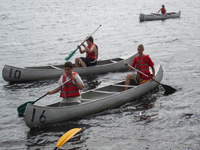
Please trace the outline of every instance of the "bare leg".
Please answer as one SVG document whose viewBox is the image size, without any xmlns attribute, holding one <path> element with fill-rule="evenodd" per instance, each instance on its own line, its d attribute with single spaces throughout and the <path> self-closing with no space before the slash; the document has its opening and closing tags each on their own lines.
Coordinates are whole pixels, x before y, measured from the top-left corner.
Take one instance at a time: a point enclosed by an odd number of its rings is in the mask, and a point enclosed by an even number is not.
<svg viewBox="0 0 200 150">
<path fill-rule="evenodd" d="M 80 58 L 78 57 L 76 58 L 75 59 L 75 67 L 78 68 L 79 66 L 79 62 Z"/>
<path fill-rule="evenodd" d="M 86 67 L 86 65 L 80 58 L 80 61 L 78 62 L 80 62 L 82 67 Z"/>
<path fill-rule="evenodd" d="M 86 64 L 79 58 L 81 57 L 77 57 L 75 60 L 75 67 L 78 68 L 79 66 L 79 64 L 80 62 L 82 67 L 86 67 Z"/>
<path fill-rule="evenodd" d="M 133 74 L 128 74 L 126 78 L 125 85 L 130 85 L 130 79 L 134 79 L 134 78 Z M 125 90 L 128 90 L 128 87 L 125 87 Z"/>
</svg>

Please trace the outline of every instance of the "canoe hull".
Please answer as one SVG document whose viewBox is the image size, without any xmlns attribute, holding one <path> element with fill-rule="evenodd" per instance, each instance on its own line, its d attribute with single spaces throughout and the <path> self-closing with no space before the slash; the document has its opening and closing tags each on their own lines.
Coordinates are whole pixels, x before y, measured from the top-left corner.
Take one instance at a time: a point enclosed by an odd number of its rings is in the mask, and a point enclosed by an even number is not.
<svg viewBox="0 0 200 150">
<path fill-rule="evenodd" d="M 111 108 L 119 106 L 123 104 L 134 100 L 148 92 L 152 90 L 159 84 L 153 81 L 150 81 L 138 86 L 136 86 L 126 91 L 124 91 L 124 85 L 124 81 L 119 83 L 123 83 L 121 86 L 118 82 L 116 84 L 98 88 L 82 93 L 82 103 L 77 105 L 69 106 L 58 107 L 59 103 L 57 103 L 47 106 L 39 106 L 31 104 L 28 104 L 25 111 L 24 119 L 27 126 L 31 128 L 42 126 L 49 124 L 63 122 L 67 121 L 71 119 L 83 116 L 92 114 Z M 159 83 L 162 79 L 163 75 L 163 71 L 161 66 L 156 67 L 157 70 L 156 75 L 156 79 Z"/>
<path fill-rule="evenodd" d="M 48 66 L 34 67 L 21 68 L 7 65 L 5 65 L 2 72 L 2 76 L 4 80 L 12 83 L 16 83 L 33 81 L 46 79 L 59 78 L 64 72 L 63 65 Z M 136 54 L 126 59 L 122 58 L 115 58 L 110 60 L 106 60 L 98 61 L 98 63 L 97 65 L 92 67 L 88 67 L 82 68 L 83 67 L 75 68 L 74 67 L 74 71 L 78 73 L 80 75 L 84 75 L 101 74 L 105 73 L 112 72 L 127 70 L 127 67 L 123 65 L 125 61 L 129 63 L 130 64 L 132 64 L 133 59 L 138 55 Z"/>
<path fill-rule="evenodd" d="M 180 10 L 178 13 L 174 13 L 174 12 L 171 13 L 167 13 L 166 17 L 165 15 L 157 14 L 148 14 L 148 15 L 140 13 L 139 17 L 140 21 L 146 21 L 159 20 L 163 20 L 171 18 L 179 18 L 181 14 Z"/>
</svg>

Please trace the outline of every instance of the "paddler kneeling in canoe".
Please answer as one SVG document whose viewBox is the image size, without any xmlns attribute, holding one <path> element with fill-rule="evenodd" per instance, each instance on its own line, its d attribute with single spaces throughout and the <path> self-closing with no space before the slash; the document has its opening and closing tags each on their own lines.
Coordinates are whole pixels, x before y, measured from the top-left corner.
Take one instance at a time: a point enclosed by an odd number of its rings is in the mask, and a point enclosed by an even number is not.
<svg viewBox="0 0 200 150">
<path fill-rule="evenodd" d="M 80 90 L 82 90 L 84 86 L 84 84 L 81 78 L 78 74 L 79 73 L 73 72 L 73 67 L 72 63 L 68 61 L 64 65 L 64 69 L 65 73 L 62 75 L 61 76 L 59 80 L 59 88 L 51 92 L 49 91 L 48 90 L 46 94 L 48 95 L 56 93 L 60 91 L 61 91 L 59 96 L 63 98 L 60 103 L 60 106 L 66 106 L 73 105 L 81 103 L 81 99 Z M 60 85 L 65 82 L 67 82 L 64 85 L 60 87 Z"/>
<path fill-rule="evenodd" d="M 135 81 L 137 85 L 138 84 L 142 84 L 150 80 L 151 79 L 155 81 L 155 71 L 154 64 L 150 57 L 147 55 L 143 54 L 144 48 L 144 47 L 141 43 L 138 47 L 137 52 L 138 50 L 138 56 L 136 56 L 133 60 L 132 66 L 128 65 L 128 63 L 124 62 L 124 65 L 126 65 L 130 71 L 133 71 L 134 67 L 135 68 L 141 72 L 143 73 L 141 73 L 137 72 L 137 75 L 133 74 L 128 74 L 126 78 L 125 85 L 130 85 L 130 82 Z M 152 69 L 152 74 L 153 72 L 152 78 L 149 69 L 150 66 Z M 128 90 L 128 87 L 125 87 L 125 90 Z"/>
</svg>

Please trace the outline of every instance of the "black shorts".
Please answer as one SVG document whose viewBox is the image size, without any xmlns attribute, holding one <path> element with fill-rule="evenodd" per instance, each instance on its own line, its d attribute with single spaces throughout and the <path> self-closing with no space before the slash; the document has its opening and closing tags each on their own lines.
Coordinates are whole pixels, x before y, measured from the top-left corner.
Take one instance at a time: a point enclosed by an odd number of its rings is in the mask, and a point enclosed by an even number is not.
<svg viewBox="0 0 200 150">
<path fill-rule="evenodd" d="M 87 67 L 91 66 L 95 66 L 97 63 L 97 61 L 93 59 L 82 57 L 80 57 L 82 61 L 86 64 Z"/>
</svg>

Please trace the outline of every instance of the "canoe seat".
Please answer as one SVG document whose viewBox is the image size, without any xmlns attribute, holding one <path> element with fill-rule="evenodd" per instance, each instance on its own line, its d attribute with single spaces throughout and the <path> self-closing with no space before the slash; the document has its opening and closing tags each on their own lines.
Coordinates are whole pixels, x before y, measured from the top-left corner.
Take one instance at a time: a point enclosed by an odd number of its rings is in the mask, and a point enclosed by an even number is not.
<svg viewBox="0 0 200 150">
<path fill-rule="evenodd" d="M 94 90 L 95 92 L 104 93 L 109 93 L 107 94 L 111 93 L 109 94 L 115 94 L 120 92 L 116 92 L 106 91 Z"/>
<path fill-rule="evenodd" d="M 81 99 L 81 103 L 87 102 L 91 101 L 91 99 Z"/>
</svg>

